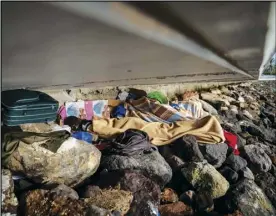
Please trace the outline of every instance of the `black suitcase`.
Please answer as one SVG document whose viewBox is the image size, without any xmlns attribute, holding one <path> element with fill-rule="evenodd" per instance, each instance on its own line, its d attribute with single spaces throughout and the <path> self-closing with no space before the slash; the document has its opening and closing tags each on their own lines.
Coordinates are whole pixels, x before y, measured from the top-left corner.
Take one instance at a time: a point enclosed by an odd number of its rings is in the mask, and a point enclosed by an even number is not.
<svg viewBox="0 0 276 216">
<path fill-rule="evenodd" d="M 57 101 L 48 95 L 42 92 L 22 89 L 12 90 L 2 91 L 1 95 L 2 111 L 3 115 L 2 116 L 3 124 L 9 126 L 16 126 L 21 124 L 30 123 L 40 123 L 52 121 L 56 120 L 59 105 Z"/>
</svg>

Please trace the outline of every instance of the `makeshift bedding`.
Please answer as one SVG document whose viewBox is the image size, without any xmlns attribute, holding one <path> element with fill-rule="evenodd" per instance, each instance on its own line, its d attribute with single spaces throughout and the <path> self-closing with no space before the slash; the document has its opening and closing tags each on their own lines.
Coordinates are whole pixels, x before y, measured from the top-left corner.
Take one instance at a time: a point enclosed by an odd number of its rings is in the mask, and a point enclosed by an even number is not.
<svg viewBox="0 0 276 216">
<path fill-rule="evenodd" d="M 162 104 L 156 103 L 156 101 L 150 99 L 145 97 L 141 98 L 141 99 L 132 101 L 126 105 L 127 109 L 126 117 L 137 117 L 142 119 L 148 122 L 154 122 L 171 123 L 177 121 L 181 121 L 190 119 L 194 119 L 201 118 L 209 114 L 203 111 L 201 103 L 197 101 L 181 102 L 178 103 L 179 107 L 179 111 L 169 105 Z"/>
<path fill-rule="evenodd" d="M 198 120 L 194 120 L 178 121 L 168 124 L 159 122 L 147 122 L 139 118 L 127 117 L 120 119 L 108 119 L 92 120 L 92 124 L 88 130 L 95 133 L 104 138 L 109 138 L 120 133 L 122 133 L 129 129 L 136 129 L 141 130 L 147 133 L 149 137 L 152 144 L 159 146 L 169 144 L 175 140 L 185 135 L 191 135 L 195 136 L 198 142 L 210 144 L 215 144 L 223 142 L 225 140 L 223 130 L 220 124 L 217 119 L 213 116 L 208 116 Z"/>
</svg>

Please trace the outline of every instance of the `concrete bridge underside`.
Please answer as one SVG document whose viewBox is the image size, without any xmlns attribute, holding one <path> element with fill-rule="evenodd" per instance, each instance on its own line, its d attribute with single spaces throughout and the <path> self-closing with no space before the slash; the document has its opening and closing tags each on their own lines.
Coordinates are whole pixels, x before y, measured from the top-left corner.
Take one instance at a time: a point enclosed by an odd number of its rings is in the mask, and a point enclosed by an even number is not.
<svg viewBox="0 0 276 216">
<path fill-rule="evenodd" d="M 270 2 L 138 2 L 134 3 L 112 2 L 2 2 L 2 88 L 6 89 L 27 87 L 32 88 L 63 88 L 89 86 L 96 87 L 143 84 L 161 84 L 183 82 L 229 81 L 258 79 L 260 67 L 263 63 L 267 52 L 267 33 L 269 29 L 268 23 L 271 6 Z"/>
</svg>

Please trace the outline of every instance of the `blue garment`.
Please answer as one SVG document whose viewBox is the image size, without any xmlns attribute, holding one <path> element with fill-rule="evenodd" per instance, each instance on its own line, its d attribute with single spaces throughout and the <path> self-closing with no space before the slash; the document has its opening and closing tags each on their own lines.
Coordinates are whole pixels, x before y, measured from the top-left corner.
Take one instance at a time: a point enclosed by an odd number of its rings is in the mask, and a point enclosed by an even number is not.
<svg viewBox="0 0 276 216">
<path fill-rule="evenodd" d="M 72 137 L 76 138 L 76 139 L 85 141 L 89 143 L 92 143 L 92 138 L 93 138 L 92 134 L 88 132 L 78 131 L 76 133 L 75 131 L 72 135 Z"/>
<path fill-rule="evenodd" d="M 172 103 L 171 102 L 170 106 L 177 110 L 181 109 L 180 108 L 180 106 L 178 104 Z"/>
<path fill-rule="evenodd" d="M 120 104 L 120 105 L 116 107 L 112 110 L 111 117 L 116 118 L 120 118 L 125 117 L 126 113 L 126 108 L 125 110 L 124 104 Z"/>
</svg>

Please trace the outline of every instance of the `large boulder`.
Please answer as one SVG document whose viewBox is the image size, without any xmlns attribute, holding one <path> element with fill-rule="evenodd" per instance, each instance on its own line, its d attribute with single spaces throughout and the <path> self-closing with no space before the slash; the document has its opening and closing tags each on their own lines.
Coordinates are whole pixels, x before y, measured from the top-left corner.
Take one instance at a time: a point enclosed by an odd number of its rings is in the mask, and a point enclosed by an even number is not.
<svg viewBox="0 0 276 216">
<path fill-rule="evenodd" d="M 155 182 L 136 171 L 123 170 L 121 171 L 115 171 L 101 174 L 100 179 L 96 184 L 102 188 L 116 187 L 120 187 L 120 189 L 132 192 L 133 194 L 133 200 L 130 209 L 128 213 L 131 215 L 154 215 L 153 209 L 157 209 L 160 203 L 161 191 L 159 187 Z"/>
<path fill-rule="evenodd" d="M 16 216 L 17 214 L 18 201 L 14 193 L 14 186 L 11 172 L 10 171 L 6 169 L 2 169 L 1 174 L 1 181 L 2 185 L 1 190 L 1 199 L 2 197 L 1 206 L 1 210 L 2 214 L 4 214 L 12 216 Z"/>
<path fill-rule="evenodd" d="M 255 173 L 262 172 L 266 172 L 270 170 L 272 165 L 272 162 L 270 158 L 265 152 L 265 151 L 257 146 L 253 145 L 247 145 L 243 148 L 245 149 L 241 152 L 246 159 L 249 165 L 249 168 Z"/>
<path fill-rule="evenodd" d="M 273 206 L 269 200 L 260 188 L 251 180 L 244 179 L 231 187 L 227 194 L 220 201 L 218 206 L 222 212 L 226 213 L 233 212 L 239 209 L 243 216 L 271 216 L 276 214 L 275 210 Z"/>
<path fill-rule="evenodd" d="M 200 144 L 199 147 L 205 159 L 212 165 L 216 168 L 220 167 L 223 163 L 225 161 L 228 148 L 227 144 L 223 143 L 219 143 L 221 144 Z"/>
<path fill-rule="evenodd" d="M 193 162 L 188 164 L 180 170 L 189 183 L 191 183 L 195 189 L 199 192 L 206 192 L 210 194 L 213 199 L 218 198 L 225 195 L 229 187 L 229 184 L 227 180 L 211 165 L 207 163 L 197 163 Z"/>
<path fill-rule="evenodd" d="M 265 172 L 267 173 L 260 173 L 256 175 L 256 177 L 255 181 L 257 185 L 261 188 L 270 200 L 275 208 L 276 208 L 276 177 L 274 177 L 271 173 Z"/>
<path fill-rule="evenodd" d="M 64 184 L 70 187 L 74 187 L 82 183 L 86 179 L 95 173 L 100 163 L 101 153 L 95 146 L 91 145 L 84 141 L 78 140 L 72 137 L 65 139 L 68 135 L 67 132 L 61 131 L 45 134 L 17 134 L 13 136 L 23 136 L 19 138 L 13 137 L 7 137 L 5 145 L 6 151 L 14 143 L 18 143 L 17 147 L 9 157 L 5 158 L 5 162 L 4 166 L 14 172 L 22 173 L 27 177 L 37 183 L 41 183 L 51 185 Z M 34 142 L 34 140 L 43 140 L 39 142 Z M 5 152 L 6 156 L 9 152 Z M 8 140 L 14 140 L 11 142 Z"/>
<path fill-rule="evenodd" d="M 132 156 L 114 155 L 103 156 L 101 162 L 101 168 L 110 171 L 122 170 L 126 169 L 131 170 L 137 170 L 142 171 L 144 175 L 157 182 L 161 187 L 167 184 L 171 180 L 172 176 L 172 171 L 170 167 L 163 157 L 159 153 L 158 151 L 154 151 L 150 153 L 141 154 L 137 154 Z"/>
</svg>

